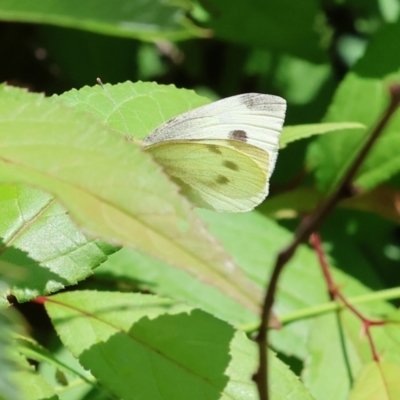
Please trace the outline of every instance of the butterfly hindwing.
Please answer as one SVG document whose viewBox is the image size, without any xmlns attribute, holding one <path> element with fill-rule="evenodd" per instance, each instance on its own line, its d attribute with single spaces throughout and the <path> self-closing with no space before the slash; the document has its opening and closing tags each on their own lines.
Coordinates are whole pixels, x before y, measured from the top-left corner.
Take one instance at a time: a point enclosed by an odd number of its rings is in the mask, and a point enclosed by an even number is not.
<svg viewBox="0 0 400 400">
<path fill-rule="evenodd" d="M 165 171 L 181 188 L 183 193 L 192 201 L 202 207 L 219 211 L 236 212 L 250 210 L 262 201 L 268 190 L 268 153 L 256 147 L 239 141 L 225 140 L 176 140 L 157 143 L 146 148 L 158 163 L 162 165 Z"/>
</svg>

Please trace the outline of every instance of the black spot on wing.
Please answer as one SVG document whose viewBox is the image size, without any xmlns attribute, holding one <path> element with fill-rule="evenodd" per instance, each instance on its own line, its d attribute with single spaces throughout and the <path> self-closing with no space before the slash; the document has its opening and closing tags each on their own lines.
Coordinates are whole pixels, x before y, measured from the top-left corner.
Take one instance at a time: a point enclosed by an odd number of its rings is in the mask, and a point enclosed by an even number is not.
<svg viewBox="0 0 400 400">
<path fill-rule="evenodd" d="M 234 130 L 229 133 L 229 138 L 234 140 L 238 140 L 243 142 L 247 142 L 247 133 L 243 130 Z"/>
<path fill-rule="evenodd" d="M 219 174 L 216 180 L 217 183 L 221 185 L 225 185 L 229 183 L 229 179 L 226 176 L 220 175 Z"/>
<path fill-rule="evenodd" d="M 239 168 L 238 164 L 235 163 L 231 161 L 223 161 L 223 166 L 229 169 L 234 171 L 238 171 L 239 169 Z"/>
<path fill-rule="evenodd" d="M 242 97 L 243 101 L 242 101 L 244 105 L 246 105 L 247 108 L 251 109 L 255 108 L 255 104 L 254 97 L 244 96 Z"/>
<path fill-rule="evenodd" d="M 248 108 L 252 110 L 256 110 L 270 112 L 282 112 L 282 108 L 284 108 L 285 104 L 284 100 L 276 96 L 263 94 L 264 95 L 258 94 L 248 94 L 246 95 L 242 95 L 241 98 L 242 103 Z"/>
<path fill-rule="evenodd" d="M 217 147 L 219 146 L 213 145 L 207 145 L 207 149 L 211 152 L 217 154 L 221 154 L 221 152 L 219 148 Z"/>
</svg>

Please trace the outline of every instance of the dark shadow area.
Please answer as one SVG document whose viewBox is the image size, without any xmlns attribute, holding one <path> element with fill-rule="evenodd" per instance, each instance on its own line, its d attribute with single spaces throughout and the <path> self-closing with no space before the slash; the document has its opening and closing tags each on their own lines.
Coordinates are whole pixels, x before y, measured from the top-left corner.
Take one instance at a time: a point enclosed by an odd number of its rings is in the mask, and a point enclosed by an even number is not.
<svg viewBox="0 0 400 400">
<path fill-rule="evenodd" d="M 376 78 L 379 82 L 385 75 L 399 72 L 400 59 L 399 44 L 398 40 L 393 40 L 394 37 L 400 37 L 400 23 L 389 24 L 382 28 L 371 43 L 369 44 L 368 53 L 374 54 L 374 59 L 368 57 L 361 59 L 353 71 L 358 75 L 367 78 Z"/>
<path fill-rule="evenodd" d="M 6 245 L 0 241 L 0 249 L 3 249 L 0 256 L 0 260 L 8 266 L 17 268 L 18 274 L 11 274 L 6 278 L 9 289 L 7 290 L 8 294 L 14 295 L 18 298 L 22 293 L 27 294 L 32 293 L 32 295 L 44 295 L 48 293 L 46 287 L 49 281 L 55 282 L 59 285 L 60 289 L 67 285 L 71 284 L 68 280 L 53 272 L 47 267 L 43 266 L 37 261 L 33 259 L 25 252 L 12 246 L 6 248 Z"/>
<path fill-rule="evenodd" d="M 377 215 L 360 211 L 338 209 L 327 220 L 321 228 L 321 239 L 330 244 L 328 254 L 335 262 L 335 267 L 344 271 L 372 289 L 381 289 L 385 287 L 394 287 L 400 284 L 398 260 L 390 259 L 387 254 L 388 243 L 393 242 L 392 236 L 398 224 L 381 218 Z M 396 246 L 400 245 L 398 241 Z"/>
</svg>

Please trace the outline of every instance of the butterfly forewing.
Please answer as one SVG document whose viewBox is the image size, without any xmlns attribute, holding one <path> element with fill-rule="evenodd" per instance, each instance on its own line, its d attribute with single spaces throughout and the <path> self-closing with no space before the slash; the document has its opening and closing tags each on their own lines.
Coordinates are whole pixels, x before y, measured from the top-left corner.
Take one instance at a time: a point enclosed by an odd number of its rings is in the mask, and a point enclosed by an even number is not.
<svg viewBox="0 0 400 400">
<path fill-rule="evenodd" d="M 219 211 L 236 212 L 251 210 L 265 198 L 268 187 L 267 181 L 268 161 L 268 153 L 258 148 L 239 141 L 223 140 L 177 140 L 157 143 L 146 148 L 158 163 L 162 165 L 165 171 L 181 188 L 183 193 L 192 201 L 199 206 Z"/>
<path fill-rule="evenodd" d="M 192 110 L 169 120 L 153 131 L 149 136 L 144 139 L 143 144 L 145 146 L 168 140 L 203 139 L 221 139 L 238 140 L 260 148 L 268 152 L 270 159 L 269 178 L 273 171 L 276 162 L 279 145 L 279 138 L 285 117 L 286 107 L 286 102 L 283 98 L 271 95 L 255 93 L 249 93 L 226 98 Z"/>
<path fill-rule="evenodd" d="M 279 138 L 284 120 L 286 108 L 286 100 L 276 96 L 254 93 L 249 93 L 223 99 L 187 112 L 171 119 L 160 126 L 143 140 L 143 147 L 152 153 L 157 162 L 163 166 L 165 170 L 181 187 L 183 192 L 199 206 L 221 211 L 237 212 L 250 210 L 260 203 L 268 194 L 268 183 L 276 162 L 279 144 Z"/>
</svg>

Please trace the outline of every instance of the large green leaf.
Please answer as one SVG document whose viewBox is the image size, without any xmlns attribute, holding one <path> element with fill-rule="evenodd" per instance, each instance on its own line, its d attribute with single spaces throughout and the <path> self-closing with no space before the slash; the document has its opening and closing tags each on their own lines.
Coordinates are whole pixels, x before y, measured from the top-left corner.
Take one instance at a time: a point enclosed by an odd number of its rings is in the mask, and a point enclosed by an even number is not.
<svg viewBox="0 0 400 400">
<path fill-rule="evenodd" d="M 94 277 L 104 280 L 115 279 L 123 283 L 129 283 L 143 290 L 147 290 L 189 303 L 204 310 L 237 326 L 253 325 L 257 326 L 259 316 L 245 309 L 221 293 L 181 271 L 176 270 L 161 262 L 128 249 L 122 249 L 97 269 Z M 265 287 L 277 254 L 290 240 L 292 234 L 273 221 L 256 212 L 235 214 L 214 213 L 206 210 L 197 211 L 206 222 L 210 230 L 222 243 L 227 252 L 232 255 L 235 261 L 260 288 Z M 327 297 L 318 266 L 312 253 L 305 248 L 301 248 L 296 258 L 292 261 L 289 272 L 281 283 L 275 311 L 280 316 L 292 311 L 306 308 L 326 301 Z M 281 351 L 296 351 L 284 341 L 280 342 L 278 332 L 276 345 Z M 293 344 L 298 340 L 297 333 L 292 331 Z M 294 295 L 300 291 L 308 295 Z"/>
<path fill-rule="evenodd" d="M 72 92 L 82 104 L 93 111 L 92 116 L 62 105 L 58 99 L 51 100 L 6 86 L 0 94 L 0 131 L 2 145 L 0 151 L 0 181 L 24 183 L 37 186 L 57 196 L 70 212 L 72 217 L 86 232 L 114 243 L 127 245 L 152 255 L 189 272 L 212 285 L 252 310 L 257 310 L 261 295 L 256 286 L 251 284 L 206 229 L 203 222 L 192 212 L 190 204 L 179 195 L 177 187 L 169 181 L 160 168 L 137 146 L 94 120 L 95 111 L 104 118 L 112 118 L 125 134 L 125 126 L 136 136 L 144 135 L 172 114 L 181 112 L 182 106 L 188 108 L 205 100 L 188 91 L 152 84 L 126 85 L 116 88 L 128 102 L 121 106 L 121 112 L 126 113 L 126 124 L 110 99 L 100 87 L 83 89 L 83 93 L 90 101 L 82 100 L 80 92 Z"/>
<path fill-rule="evenodd" d="M 117 281 L 121 288 L 132 287 L 160 294 L 189 303 L 244 329 L 257 330 L 260 317 L 244 309 L 221 293 L 205 285 L 182 271 L 177 271 L 165 264 L 127 249 L 124 249 L 112 256 L 95 271 L 95 278 L 105 281 Z M 287 267 L 280 281 L 274 311 L 285 324 L 282 329 L 270 331 L 271 345 L 285 355 L 294 355 L 300 359 L 305 359 L 308 353 L 307 342 L 314 325 L 313 318 L 323 312 L 333 311 L 327 306 L 328 298 L 327 291 L 315 253 L 303 244 Z M 211 232 L 222 242 L 224 247 L 233 257 L 235 261 L 261 288 L 269 277 L 277 255 L 290 241 L 292 237 L 291 232 L 269 219 L 256 212 L 230 215 L 201 210 L 200 214 L 207 223 Z M 364 260 L 362 249 L 366 246 L 373 248 L 368 240 L 360 240 L 358 252 L 345 248 L 349 255 L 337 262 L 336 248 L 327 241 L 326 250 L 332 265 L 332 272 L 338 285 L 342 287 L 345 295 L 352 298 L 368 294 L 372 297 L 363 307 L 371 315 L 383 315 L 391 310 L 385 302 L 379 301 L 379 291 L 374 300 L 373 292 L 351 276 L 338 270 L 351 264 L 351 256 L 362 266 L 362 273 L 368 283 L 374 278 L 375 264 L 371 261 Z M 341 233 L 342 239 L 339 249 L 365 229 L 359 221 L 352 219 L 348 221 L 354 231 L 353 235 L 346 236 Z M 376 246 L 377 254 L 373 253 L 374 260 L 377 256 L 382 245 L 379 241 Z M 317 349 L 323 352 L 325 343 Z M 322 341 L 325 334 L 320 330 L 322 338 L 317 339 Z M 340 233 L 344 228 L 339 224 Z M 322 367 L 329 369 L 328 363 Z M 393 354 L 400 352 L 393 349 Z M 339 219 L 335 215 L 332 220 Z M 340 220 L 346 220 L 344 215 Z"/>
</svg>

